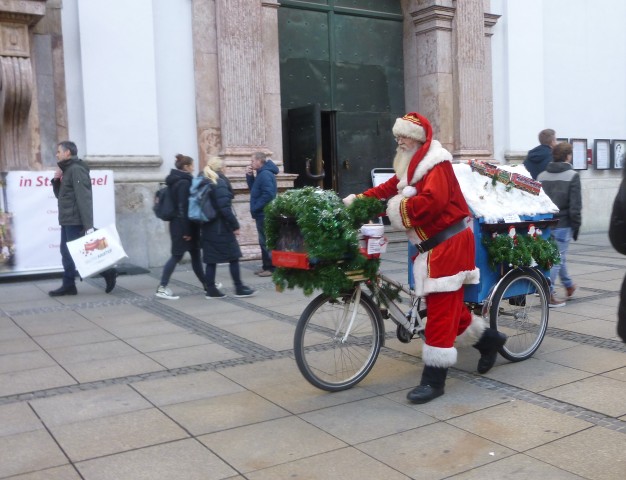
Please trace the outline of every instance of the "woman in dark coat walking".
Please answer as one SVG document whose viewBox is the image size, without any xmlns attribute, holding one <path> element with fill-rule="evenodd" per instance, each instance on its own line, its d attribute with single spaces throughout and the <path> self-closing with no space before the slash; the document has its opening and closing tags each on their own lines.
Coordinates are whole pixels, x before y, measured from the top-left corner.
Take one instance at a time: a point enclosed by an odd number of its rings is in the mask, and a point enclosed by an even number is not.
<svg viewBox="0 0 626 480">
<path fill-rule="evenodd" d="M 626 168 L 623 173 L 623 178 L 614 202 L 610 221 L 609 232 L 609 236 L 612 246 L 619 252 L 626 255 Z M 617 332 L 621 339 L 626 343 L 626 276 L 621 287 L 620 302 L 618 309 L 618 317 Z"/>
<path fill-rule="evenodd" d="M 177 300 L 179 296 L 174 295 L 171 289 L 167 287 L 171 276 L 177 264 L 182 260 L 184 253 L 188 251 L 191 256 L 191 263 L 193 271 L 205 290 L 204 275 L 202 265 L 200 245 L 200 233 L 199 226 L 188 219 L 188 213 L 189 192 L 193 170 L 193 158 L 180 154 L 176 155 L 175 169 L 172 169 L 166 179 L 166 184 L 174 204 L 177 208 L 177 216 L 169 222 L 169 230 L 171 241 L 171 256 L 164 266 L 160 283 L 155 294 L 157 297 L 170 300 Z"/>
<path fill-rule="evenodd" d="M 218 157 L 211 157 L 203 171 L 204 182 L 210 182 L 212 186 L 209 195 L 217 214 L 215 219 L 201 225 L 203 258 L 206 267 L 205 280 L 207 287 L 206 299 L 222 298 L 226 295 L 218 289 L 215 283 L 216 268 L 218 263 L 229 262 L 229 269 L 235 288 L 235 297 L 248 297 L 254 295 L 255 291 L 244 285 L 241 280 L 239 261 L 242 255 L 237 239 L 240 227 L 232 206 L 233 192 L 229 181 L 222 172 L 222 159 Z"/>
</svg>

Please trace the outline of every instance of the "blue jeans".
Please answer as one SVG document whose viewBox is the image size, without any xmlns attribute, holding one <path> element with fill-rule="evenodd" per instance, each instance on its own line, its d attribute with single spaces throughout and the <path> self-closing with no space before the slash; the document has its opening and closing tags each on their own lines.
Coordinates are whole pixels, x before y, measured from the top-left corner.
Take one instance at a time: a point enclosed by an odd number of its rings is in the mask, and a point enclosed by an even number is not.
<svg viewBox="0 0 626 480">
<path fill-rule="evenodd" d="M 550 271 L 551 289 L 551 293 L 554 295 L 557 278 L 560 278 L 562 283 L 567 289 L 574 285 L 573 280 L 570 278 L 567 270 L 566 259 L 568 249 L 572 236 L 572 229 L 568 227 L 566 228 L 554 228 L 552 231 L 552 236 L 556 241 L 560 254 L 560 263 L 553 266 Z"/>
<path fill-rule="evenodd" d="M 273 271 L 275 267 L 274 267 L 272 263 L 271 254 L 268 250 L 266 246 L 266 237 L 264 229 L 264 215 L 255 219 L 258 236 L 258 241 L 260 246 L 262 257 L 262 266 L 263 270 L 269 271 Z"/>
</svg>

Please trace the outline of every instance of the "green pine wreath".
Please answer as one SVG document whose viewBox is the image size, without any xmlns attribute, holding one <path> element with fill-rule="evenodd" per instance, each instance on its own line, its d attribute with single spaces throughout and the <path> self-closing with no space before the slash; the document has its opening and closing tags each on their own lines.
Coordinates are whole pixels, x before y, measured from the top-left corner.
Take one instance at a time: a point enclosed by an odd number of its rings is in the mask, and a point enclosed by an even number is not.
<svg viewBox="0 0 626 480">
<path fill-rule="evenodd" d="M 486 247 L 489 258 L 489 263 L 492 269 L 496 270 L 498 266 L 502 264 L 506 266 L 516 267 L 521 266 L 529 266 L 533 265 L 533 261 L 543 270 L 548 270 L 554 265 L 560 263 L 560 256 L 557 244 L 553 239 L 545 239 L 528 235 L 518 235 L 514 239 L 504 233 L 495 237 L 483 236 L 482 243 Z"/>
<path fill-rule="evenodd" d="M 301 189 L 290 190 L 278 196 L 265 208 L 265 230 L 268 250 L 285 249 L 285 243 L 281 236 L 281 232 L 285 232 L 285 225 L 290 222 L 296 224 L 305 250 L 312 266 L 309 270 L 277 267 L 273 275 L 273 280 L 279 289 L 300 287 L 307 296 L 317 289 L 335 298 L 352 287 L 353 282 L 350 278 L 349 272 L 362 271 L 362 276 L 371 280 L 375 279 L 379 266 L 379 259 L 368 259 L 360 254 L 358 242 L 358 227 L 384 212 L 384 204 L 378 199 L 366 197 L 356 199 L 349 207 L 345 207 L 342 201 L 335 192 L 311 187 L 305 187 Z"/>
</svg>

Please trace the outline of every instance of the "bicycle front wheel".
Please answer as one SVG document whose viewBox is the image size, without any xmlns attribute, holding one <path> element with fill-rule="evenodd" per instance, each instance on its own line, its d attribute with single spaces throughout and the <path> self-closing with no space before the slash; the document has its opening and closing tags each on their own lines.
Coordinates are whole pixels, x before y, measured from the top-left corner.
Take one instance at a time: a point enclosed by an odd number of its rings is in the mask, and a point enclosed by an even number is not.
<svg viewBox="0 0 626 480">
<path fill-rule="evenodd" d="M 541 273 L 531 269 L 521 269 L 510 272 L 497 287 L 493 295 L 490 311 L 490 326 L 506 334 L 508 338 L 505 344 L 498 352 L 509 361 L 515 362 L 527 359 L 538 349 L 545 335 L 548 323 L 548 292 L 545 281 Z"/>
<path fill-rule="evenodd" d="M 371 370 L 377 358 L 384 339 L 384 329 L 380 312 L 372 300 L 357 287 L 350 293 L 335 299 L 323 294 L 315 298 L 306 308 L 299 319 L 294 336 L 294 354 L 299 369 L 306 380 L 316 387 L 328 391 L 338 391 L 348 389 L 360 382 Z"/>
</svg>

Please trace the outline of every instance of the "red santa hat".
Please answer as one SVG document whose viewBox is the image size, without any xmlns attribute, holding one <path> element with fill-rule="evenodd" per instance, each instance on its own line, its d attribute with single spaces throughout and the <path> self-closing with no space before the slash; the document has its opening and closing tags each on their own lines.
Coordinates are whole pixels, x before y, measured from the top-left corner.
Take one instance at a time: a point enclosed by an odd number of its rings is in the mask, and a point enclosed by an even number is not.
<svg viewBox="0 0 626 480">
<path fill-rule="evenodd" d="M 432 127 L 428 120 L 423 116 L 415 112 L 410 112 L 401 118 L 397 118 L 392 131 L 395 136 L 401 136 L 411 138 L 423 143 L 411 160 L 407 172 L 407 181 L 410 184 L 418 164 L 424 157 L 429 150 L 432 139 Z"/>
<path fill-rule="evenodd" d="M 401 118 L 397 118 L 392 130 L 394 135 L 395 136 L 411 138 L 423 143 L 426 139 L 426 134 L 422 125 L 421 116 L 414 112 L 410 112 Z"/>
</svg>

